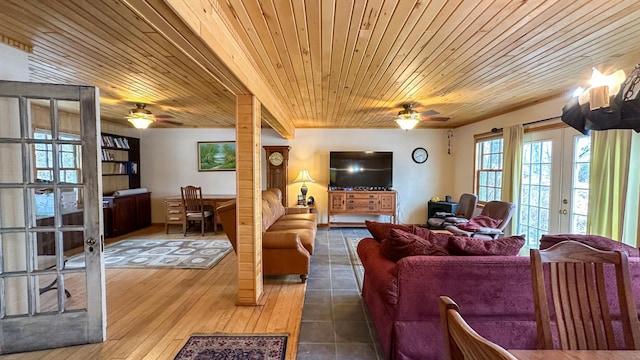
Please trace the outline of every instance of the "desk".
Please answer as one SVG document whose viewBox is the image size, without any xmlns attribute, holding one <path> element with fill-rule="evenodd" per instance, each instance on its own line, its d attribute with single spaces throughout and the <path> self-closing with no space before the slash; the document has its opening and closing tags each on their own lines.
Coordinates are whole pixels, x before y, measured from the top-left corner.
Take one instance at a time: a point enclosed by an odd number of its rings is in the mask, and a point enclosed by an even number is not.
<svg viewBox="0 0 640 360">
<path fill-rule="evenodd" d="M 640 359 L 640 351 L 636 350 L 561 350 L 508 350 L 509 352 L 520 360 L 603 360 L 623 360 Z"/>
<path fill-rule="evenodd" d="M 168 235 L 168 226 L 171 224 L 178 224 L 182 225 L 186 219 L 184 215 L 184 207 L 182 203 L 182 196 L 171 196 L 164 199 L 166 207 L 165 231 Z M 235 199 L 236 195 L 214 194 L 203 194 L 203 202 L 204 206 L 211 206 L 214 213 L 213 220 L 215 234 L 217 231 L 219 221 L 217 212 L 215 210 L 218 204 L 230 200 Z"/>
</svg>

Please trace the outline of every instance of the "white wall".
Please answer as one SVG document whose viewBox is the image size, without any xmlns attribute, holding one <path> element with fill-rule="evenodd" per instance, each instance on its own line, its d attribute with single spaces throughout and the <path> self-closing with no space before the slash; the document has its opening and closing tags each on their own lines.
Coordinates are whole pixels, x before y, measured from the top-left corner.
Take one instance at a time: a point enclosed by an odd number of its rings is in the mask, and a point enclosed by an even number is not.
<svg viewBox="0 0 640 360">
<path fill-rule="evenodd" d="M 28 53 L 25 52 L 18 49 L 2 43 L 0 43 L 0 79 L 14 81 L 29 81 Z"/>
<path fill-rule="evenodd" d="M 474 176 L 474 146 L 475 144 L 474 135 L 484 133 L 490 132 L 492 128 L 505 128 L 517 124 L 523 124 L 529 122 L 560 116 L 564 105 L 569 101 L 570 97 L 566 97 L 552 100 L 538 104 L 479 122 L 458 128 L 454 130 L 453 145 L 453 152 L 456 161 L 452 165 L 455 176 L 453 179 L 453 194 L 459 194 L 465 192 L 474 192 L 473 184 Z"/>
<path fill-rule="evenodd" d="M 447 130 L 436 130 L 418 129 L 407 132 L 399 129 L 369 130 L 357 129 L 298 129 L 293 140 L 285 140 L 272 130 L 266 128 L 262 135 L 262 145 L 291 145 L 289 164 L 289 181 L 293 180 L 301 168 L 306 167 L 317 183 L 308 184 L 308 196 L 314 196 L 321 223 L 327 223 L 327 193 L 329 169 L 329 152 L 333 150 L 373 150 L 394 152 L 394 166 L 393 179 L 394 189 L 398 191 L 399 222 L 422 224 L 426 222 L 426 205 L 429 198 L 436 196 L 444 197 L 446 193 L 456 198 L 460 195 L 453 192 L 453 178 L 452 165 L 455 161 L 454 156 L 447 154 Z M 141 184 L 152 192 L 152 222 L 164 223 L 164 196 L 179 195 L 180 186 L 190 184 L 202 186 L 205 193 L 235 194 L 235 172 L 197 172 L 197 141 L 234 141 L 236 129 L 156 129 L 150 128 L 129 136 L 141 137 Z M 416 164 L 411 159 L 411 153 L 415 147 L 425 147 L 429 152 L 429 158 L 425 164 Z M 296 197 L 300 190 L 300 184 L 290 184 L 288 202 L 292 207 L 296 202 Z M 263 185 L 266 176 L 263 169 Z"/>
</svg>

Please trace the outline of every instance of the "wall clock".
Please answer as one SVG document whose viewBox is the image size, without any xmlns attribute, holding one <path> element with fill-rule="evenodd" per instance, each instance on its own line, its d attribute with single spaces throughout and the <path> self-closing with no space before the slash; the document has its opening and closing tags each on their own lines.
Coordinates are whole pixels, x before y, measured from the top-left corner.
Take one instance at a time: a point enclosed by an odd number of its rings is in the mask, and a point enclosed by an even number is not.
<svg viewBox="0 0 640 360">
<path fill-rule="evenodd" d="M 284 160 L 284 157 L 282 153 L 280 152 L 274 152 L 269 155 L 268 159 L 271 164 L 271 165 L 278 166 L 282 164 Z"/>
<path fill-rule="evenodd" d="M 428 157 L 428 153 L 426 149 L 421 147 L 418 147 L 414 149 L 412 153 L 412 157 L 413 161 L 419 164 L 421 164 L 427 161 Z"/>
</svg>

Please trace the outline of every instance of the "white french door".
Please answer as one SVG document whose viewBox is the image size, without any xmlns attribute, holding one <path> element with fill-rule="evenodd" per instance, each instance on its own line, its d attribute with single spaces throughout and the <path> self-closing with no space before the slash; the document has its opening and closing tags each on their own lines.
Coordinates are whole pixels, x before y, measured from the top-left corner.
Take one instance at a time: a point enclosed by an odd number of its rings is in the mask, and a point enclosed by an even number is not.
<svg viewBox="0 0 640 360">
<path fill-rule="evenodd" d="M 106 310 L 103 253 L 100 170 L 98 158 L 99 119 L 98 90 L 93 87 L 0 81 L 0 187 L 0 354 L 29 351 L 105 341 L 106 335 Z M 85 267 L 71 268 L 66 266 L 66 250 L 79 247 L 85 260 Z"/>
<path fill-rule="evenodd" d="M 586 229 L 586 218 L 588 206 L 590 144 L 590 138 L 570 128 L 532 132 L 525 134 L 523 146 L 522 171 L 520 198 L 518 206 L 518 233 L 526 235 L 528 246 L 538 248 L 541 235 L 552 233 L 584 233 Z"/>
</svg>

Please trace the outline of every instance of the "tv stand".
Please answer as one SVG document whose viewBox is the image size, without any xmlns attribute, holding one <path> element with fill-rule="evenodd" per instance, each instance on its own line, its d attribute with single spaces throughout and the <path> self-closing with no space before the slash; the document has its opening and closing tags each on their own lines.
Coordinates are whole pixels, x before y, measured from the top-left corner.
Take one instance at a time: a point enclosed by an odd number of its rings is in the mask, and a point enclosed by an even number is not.
<svg viewBox="0 0 640 360">
<path fill-rule="evenodd" d="M 351 227 L 360 226 L 365 226 L 364 222 L 340 222 L 332 221 L 332 217 L 339 215 L 380 215 L 389 216 L 391 222 L 396 224 L 396 191 L 390 190 L 373 191 L 361 190 L 354 191 L 346 190 L 334 190 L 328 189 L 328 219 L 327 224 L 329 229 L 333 226 L 347 226 Z"/>
</svg>

